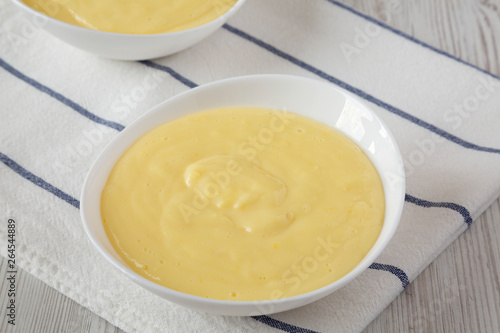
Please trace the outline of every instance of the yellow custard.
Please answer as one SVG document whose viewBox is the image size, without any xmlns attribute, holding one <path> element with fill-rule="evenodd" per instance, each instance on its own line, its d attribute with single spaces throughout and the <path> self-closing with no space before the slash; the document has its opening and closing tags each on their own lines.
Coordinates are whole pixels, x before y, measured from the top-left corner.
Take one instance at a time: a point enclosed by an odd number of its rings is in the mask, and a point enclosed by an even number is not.
<svg viewBox="0 0 500 333">
<path fill-rule="evenodd" d="M 119 33 L 134 34 L 153 34 L 179 31 L 193 28 L 207 23 L 226 13 L 238 0 L 105 0 L 22 0 L 26 5 L 53 18 L 72 24 L 96 30 Z"/>
<path fill-rule="evenodd" d="M 209 298 L 228 300 L 269 300 L 302 294 L 330 284 L 345 275 L 357 265 L 373 246 L 381 231 L 385 208 L 383 187 L 377 172 L 369 159 L 355 143 L 334 129 L 306 117 L 278 110 L 248 107 L 231 107 L 204 111 L 185 116 L 156 127 L 138 140 L 126 151 L 114 167 L 102 192 L 101 211 L 105 230 L 115 250 L 133 270 L 144 277 L 174 290 Z"/>
</svg>

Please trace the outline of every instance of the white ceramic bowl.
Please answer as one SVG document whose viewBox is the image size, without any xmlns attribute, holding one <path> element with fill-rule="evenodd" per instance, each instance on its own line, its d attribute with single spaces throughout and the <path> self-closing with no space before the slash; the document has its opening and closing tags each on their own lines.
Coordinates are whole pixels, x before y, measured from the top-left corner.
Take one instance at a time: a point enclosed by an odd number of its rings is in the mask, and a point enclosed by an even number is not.
<svg viewBox="0 0 500 333">
<path fill-rule="evenodd" d="M 159 105 L 125 128 L 104 150 L 91 169 L 84 183 L 81 196 L 81 214 L 85 230 L 98 251 L 114 266 L 139 285 L 168 300 L 191 308 L 215 314 L 244 316 L 269 314 L 299 307 L 326 296 L 355 278 L 373 262 L 386 246 L 397 228 L 404 203 L 405 190 L 404 173 L 402 159 L 395 141 L 389 130 L 371 110 L 354 96 L 336 86 L 319 81 L 299 77 L 279 75 L 256 75 L 223 80 L 195 88 L 172 98 Z M 385 194 L 386 209 L 383 227 L 380 236 L 373 247 L 366 256 L 352 271 L 336 282 L 317 290 L 297 296 L 275 300 L 257 301 L 226 301 L 203 298 L 172 290 L 154 283 L 133 272 L 121 259 L 113 249 L 105 233 L 102 223 L 100 211 L 101 192 L 113 167 L 125 150 L 144 134 L 160 124 L 187 114 L 208 109 L 229 106 L 254 106 L 279 109 L 301 114 L 322 122 L 342 132 L 356 142 L 365 152 L 372 161 L 381 176 Z"/>
<path fill-rule="evenodd" d="M 242 6 L 245 0 L 238 0 L 236 4 L 220 17 L 203 25 L 190 29 L 177 32 L 169 33 L 143 35 L 137 34 L 123 34 L 99 31 L 73 25 L 52 18 L 33 9 L 25 4 L 20 0 L 12 0 L 24 13 L 27 17 L 35 22 L 37 26 L 41 27 L 56 37 L 71 45 L 86 51 L 103 57 L 120 60 L 141 60 L 157 58 L 172 54 L 185 49 L 199 42 L 211 34 L 224 24 L 228 19 L 232 15 Z"/>
</svg>

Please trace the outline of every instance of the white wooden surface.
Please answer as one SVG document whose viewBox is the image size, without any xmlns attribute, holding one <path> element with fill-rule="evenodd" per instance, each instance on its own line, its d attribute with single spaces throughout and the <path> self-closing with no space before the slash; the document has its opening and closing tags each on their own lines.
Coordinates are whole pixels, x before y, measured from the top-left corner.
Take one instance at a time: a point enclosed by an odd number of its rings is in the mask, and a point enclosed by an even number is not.
<svg viewBox="0 0 500 333">
<path fill-rule="evenodd" d="M 377 318 L 366 328 L 365 333 L 386 332 L 500 332 L 500 200 L 498 200 L 463 234 L 447 249 Z M 500 76 L 500 1 L 486 0 L 421 0 L 412 2 L 402 1 L 403 12 L 393 18 L 388 24 L 436 47 Z M 123 332 L 22 270 L 18 272 L 17 298 L 18 310 L 15 327 L 7 324 L 3 299 L 7 300 L 6 260 L 0 259 L 0 332 L 89 332 L 96 333 Z M 390 1 L 375 0 L 369 1 L 340 1 L 370 16 L 379 18 Z"/>
</svg>

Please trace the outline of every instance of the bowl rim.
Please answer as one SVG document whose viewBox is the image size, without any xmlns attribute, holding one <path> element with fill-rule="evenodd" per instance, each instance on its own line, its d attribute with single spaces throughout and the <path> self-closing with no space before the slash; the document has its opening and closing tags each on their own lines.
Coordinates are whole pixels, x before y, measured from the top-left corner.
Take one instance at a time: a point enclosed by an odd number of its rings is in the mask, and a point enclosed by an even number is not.
<svg viewBox="0 0 500 333">
<path fill-rule="evenodd" d="M 392 238 L 400 222 L 404 204 L 406 187 L 403 160 L 398 146 L 393 134 L 377 114 L 354 94 L 336 85 L 315 79 L 295 75 L 273 74 L 256 74 L 228 78 L 208 83 L 183 92 L 164 101 L 149 110 L 135 120 L 131 124 L 138 123 L 149 115 L 157 112 L 173 102 L 192 96 L 203 90 L 212 89 L 239 81 L 254 80 L 266 80 L 270 79 L 303 81 L 303 83 L 321 85 L 338 92 L 364 107 L 386 131 L 388 139 L 394 146 L 394 157 L 399 169 L 401 180 L 398 190 L 398 197 L 399 201 L 394 211 L 394 219 L 387 230 L 384 239 L 380 240 L 381 233 L 370 250 L 354 268 L 339 279 L 325 286 L 303 294 L 283 298 L 251 301 L 222 300 L 198 296 L 171 289 L 146 279 L 115 259 L 104 247 L 90 229 L 90 223 L 87 218 L 87 201 L 89 184 L 98 165 L 106 162 L 105 153 L 118 141 L 127 134 L 127 127 L 108 143 L 91 166 L 83 184 L 81 193 L 80 210 L 84 230 L 91 242 L 102 256 L 116 268 L 140 286 L 149 290 L 160 289 L 163 294 L 169 294 L 170 299 L 160 296 L 168 300 L 183 300 L 196 303 L 205 306 L 228 306 L 239 308 L 257 307 L 266 305 L 277 306 L 296 301 L 304 305 L 326 296 L 342 287 L 356 278 L 371 265 L 382 252 Z M 265 311 L 259 314 L 267 314 L 274 313 L 279 311 Z M 133 142 L 148 132 L 144 130 Z M 384 216 L 384 223 L 386 222 L 387 204 Z M 343 133 L 357 144 L 355 140 L 347 134 Z M 374 163 L 377 172 L 380 176 L 380 171 Z M 386 190 L 384 185 L 384 196 Z M 368 156 L 372 163 L 372 158 Z"/>
<path fill-rule="evenodd" d="M 236 3 L 224 13 L 216 18 L 199 26 L 174 32 L 169 32 L 149 34 L 141 34 L 121 33 L 98 30 L 80 26 L 65 22 L 52 17 L 42 12 L 40 12 L 29 6 L 21 0 L 11 0 L 14 4 L 23 10 L 28 12 L 35 16 L 42 17 L 48 22 L 54 24 L 63 26 L 65 29 L 74 30 L 77 32 L 85 33 L 100 34 L 101 36 L 123 38 L 145 38 L 150 39 L 166 37 L 166 36 L 173 37 L 181 37 L 186 34 L 195 33 L 206 29 L 213 25 L 215 26 L 224 24 L 244 3 L 247 0 L 236 0 Z"/>
</svg>

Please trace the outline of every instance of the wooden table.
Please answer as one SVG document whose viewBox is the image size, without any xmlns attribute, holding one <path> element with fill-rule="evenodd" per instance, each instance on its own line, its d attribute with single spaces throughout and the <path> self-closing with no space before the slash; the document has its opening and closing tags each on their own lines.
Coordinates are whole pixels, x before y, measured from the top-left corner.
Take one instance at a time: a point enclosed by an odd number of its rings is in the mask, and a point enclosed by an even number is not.
<svg viewBox="0 0 500 333">
<path fill-rule="evenodd" d="M 500 332 L 500 200 L 498 200 L 463 234 L 411 283 L 387 309 L 366 328 L 366 332 Z M 403 12 L 391 19 L 390 25 L 429 44 L 490 72 L 500 76 L 500 2 L 491 0 L 422 0 L 411 2 L 403 2 Z M 123 332 L 117 328 L 27 273 L 19 269 L 17 303 L 23 305 L 16 318 L 17 326 L 7 325 L 4 306 L 0 311 L 0 332 Z M 347 5 L 375 18 L 382 19 L 383 10 L 390 1 L 375 0 L 369 1 L 341 1 Z M 7 300 L 6 261 L 2 258 L 0 262 L 0 300 Z"/>
</svg>

